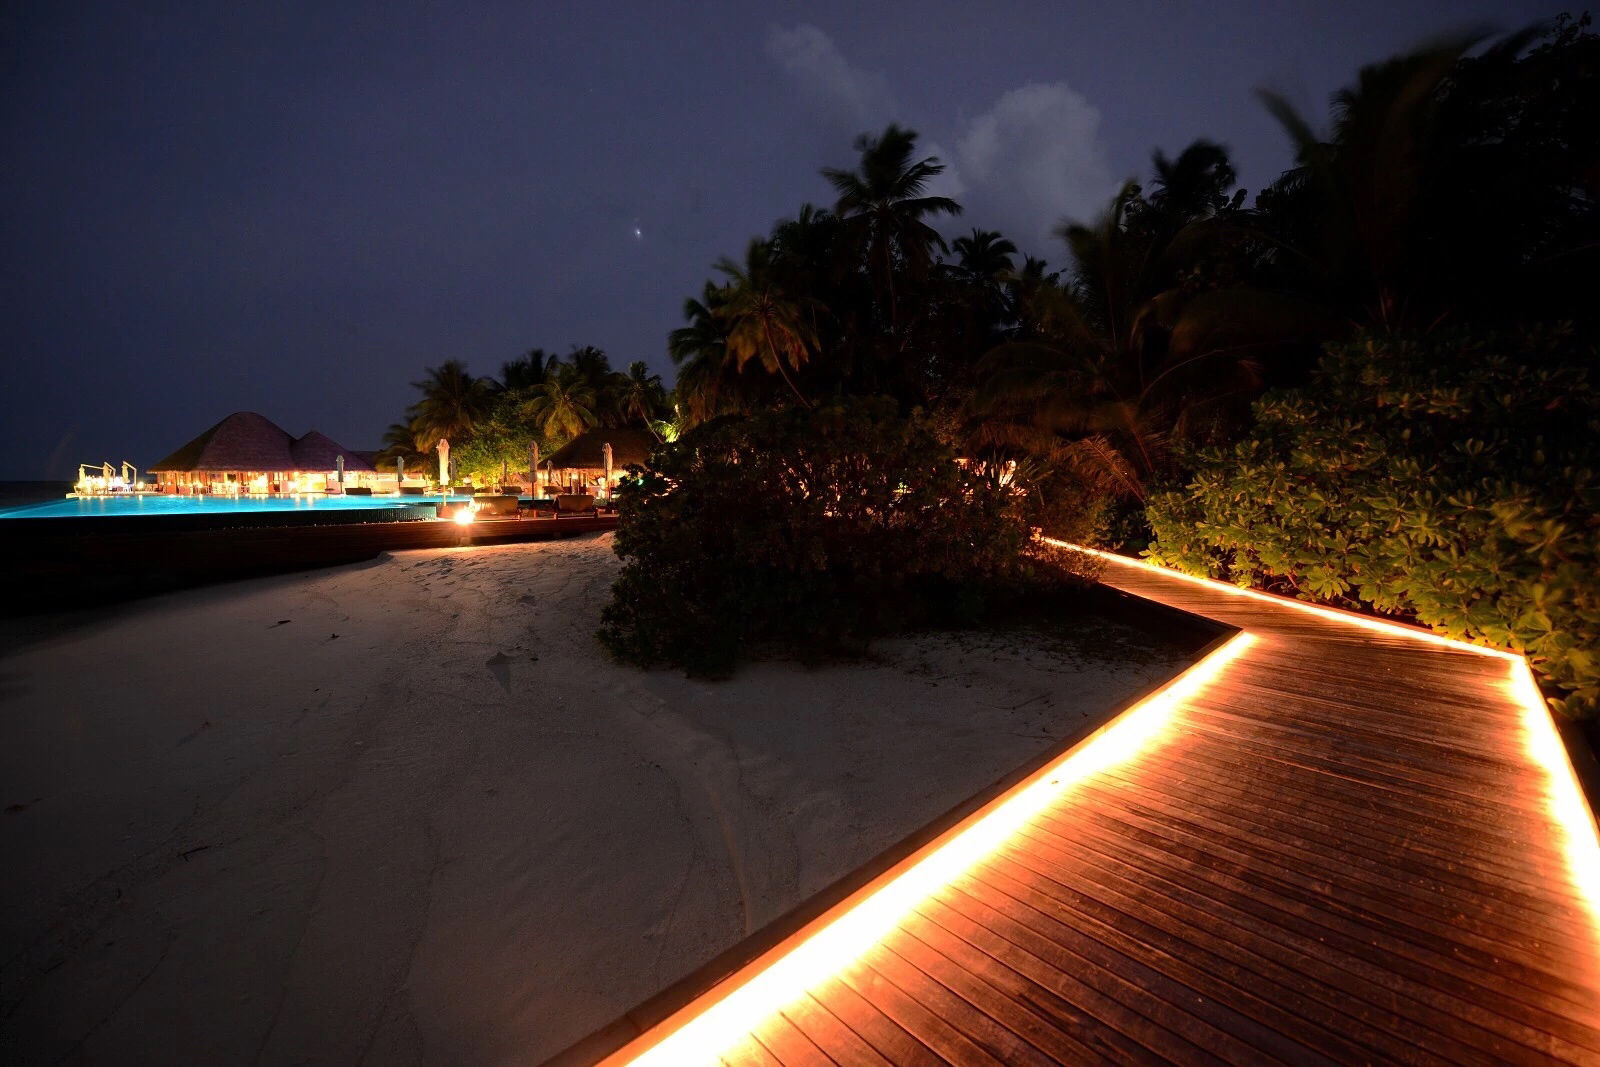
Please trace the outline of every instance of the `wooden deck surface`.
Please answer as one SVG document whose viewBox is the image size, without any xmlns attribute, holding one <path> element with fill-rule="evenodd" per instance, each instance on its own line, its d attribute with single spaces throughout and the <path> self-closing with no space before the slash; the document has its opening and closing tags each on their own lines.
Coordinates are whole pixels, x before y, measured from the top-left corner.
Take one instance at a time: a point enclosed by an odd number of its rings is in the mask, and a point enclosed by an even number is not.
<svg viewBox="0 0 1600 1067">
<path fill-rule="evenodd" d="M 1050 799 L 962 865 L 919 887 L 882 926 L 843 944 L 825 967 L 796 970 L 804 943 L 850 921 L 856 898 L 621 1049 L 615 1058 L 736 1064 L 1214 1062 L 1600 1063 L 1600 927 L 1597 923 L 1592 815 L 1580 804 L 1561 818 L 1561 771 L 1536 759 L 1528 701 L 1512 686 L 1521 662 L 1433 643 L 1112 560 L 1102 580 L 1111 586 L 1230 624 L 1248 635 L 1216 676 L 1185 693 L 1122 755 L 1071 781 L 1044 780 Z"/>
</svg>

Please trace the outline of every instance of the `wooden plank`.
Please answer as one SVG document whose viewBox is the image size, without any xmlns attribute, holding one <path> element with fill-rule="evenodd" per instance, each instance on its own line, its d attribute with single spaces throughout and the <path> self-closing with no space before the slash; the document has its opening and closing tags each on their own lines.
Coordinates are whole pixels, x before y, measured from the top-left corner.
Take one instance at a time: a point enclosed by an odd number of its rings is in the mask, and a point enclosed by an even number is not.
<svg viewBox="0 0 1600 1067">
<path fill-rule="evenodd" d="M 1336 837 L 1376 847 L 1412 851 L 1444 865 L 1449 870 L 1467 869 L 1479 876 L 1511 886 L 1528 887 L 1548 892 L 1549 882 L 1532 871 L 1513 843 L 1473 832 L 1470 824 L 1447 824 L 1381 798 L 1350 800 L 1328 796 L 1295 776 L 1275 772 L 1259 764 L 1246 775 L 1224 770 L 1213 760 L 1163 752 L 1163 772 L 1189 791 L 1203 791 L 1213 798 L 1227 797 L 1230 809 L 1238 797 L 1258 806 L 1276 802 L 1286 815 L 1319 828 L 1325 839 Z M 1291 795 L 1292 806 L 1285 808 L 1282 802 Z"/>
<path fill-rule="evenodd" d="M 1196 1049 L 1203 1049 L 1229 1062 L 1251 1061 L 1258 1058 L 1249 1045 L 1225 1028 L 1192 1012 L 1192 1003 L 1178 1003 L 1150 991 L 1145 982 L 1166 986 L 1158 972 L 1108 951 L 1058 924 L 1043 934 L 1028 920 L 1032 917 L 1026 907 L 963 881 L 947 886 L 935 895 L 939 902 L 1035 956 L 1060 973 L 1077 974 L 1124 1009 L 1120 1024 L 1136 1028 L 1154 1037 L 1167 1032 Z"/>
<path fill-rule="evenodd" d="M 1035 952 L 1036 946 L 1021 944 L 961 910 L 950 906 L 940 895 L 924 899 L 917 912 L 937 928 L 981 951 L 986 957 L 1003 963 L 1011 972 L 1026 979 L 1030 989 L 1046 993 L 1032 999 L 1059 1023 L 1078 1023 L 1090 1032 L 1099 1027 L 1104 1040 L 1130 1052 L 1130 1059 L 1147 1060 L 1153 1057 L 1179 1063 L 1223 1064 L 1224 1060 L 1107 994 L 1087 979 L 1087 968 L 1063 969 L 1060 951 Z M 989 968 L 978 972 L 987 978 L 1004 979 Z"/>
<path fill-rule="evenodd" d="M 1469 936 L 1462 926 L 1428 917 L 1424 903 L 1385 893 L 1362 895 L 1323 878 L 1304 876 L 1299 869 L 1250 852 L 1251 842 L 1225 839 L 1214 832 L 1183 825 L 1178 818 L 1123 808 L 1115 813 L 1103 812 L 1098 819 L 1057 819 L 1048 815 L 1022 831 L 1042 848 L 1088 846 L 1106 850 L 1119 859 L 1152 859 L 1188 873 L 1190 882 L 1232 879 L 1263 898 L 1311 909 L 1321 923 L 1348 926 L 1357 931 L 1384 930 L 1386 936 L 1396 938 L 1389 950 L 1409 952 L 1431 965 L 1457 969 L 1469 976 L 1489 972 L 1512 976 L 1517 983 L 1585 1002 L 1585 991 L 1558 967 L 1560 943 L 1545 939 L 1558 930 L 1547 925 L 1514 932 L 1518 938 L 1535 938 L 1518 953 L 1509 941 Z M 1581 958 L 1581 946 L 1567 949 L 1566 959 Z"/>
<path fill-rule="evenodd" d="M 890 1062 L 863 1040 L 852 1030 L 829 1012 L 813 997 L 808 994 L 782 1008 L 782 1015 L 790 1021 L 832 1060 L 848 1067 L 882 1067 Z"/>
<path fill-rule="evenodd" d="M 783 1062 L 767 1049 L 757 1037 L 751 1035 L 738 1044 L 724 1052 L 720 1058 L 727 1067 L 784 1067 Z"/>
<path fill-rule="evenodd" d="M 1235 922 L 1249 924 L 1265 937 L 1277 938 L 1300 954 L 1314 955 L 1351 972 L 1353 981 L 1369 982 L 1426 1007 L 1434 1025 L 1466 1042 L 1489 1042 L 1484 1047 L 1495 1048 L 1496 1034 L 1508 1034 L 1523 1047 L 1509 1047 L 1506 1054 L 1528 1055 L 1530 1051 L 1572 1057 L 1576 1050 L 1600 1041 L 1593 1029 L 1516 998 L 1517 988 L 1489 988 L 1477 983 L 1498 981 L 1496 974 L 1453 968 L 1448 955 L 1424 953 L 1408 946 L 1400 931 L 1340 918 L 1327 897 L 1297 897 L 1205 864 L 1175 856 L 1177 849 L 1128 847 L 1127 835 L 1097 830 L 1083 819 L 1083 834 L 1067 840 L 1068 846 L 1095 848 L 1113 862 L 1124 863 L 1158 886 L 1160 894 L 1184 900 L 1208 914 L 1227 915 Z M 1557 1038 L 1542 1028 L 1546 1023 L 1568 1031 L 1570 1038 Z"/>
<path fill-rule="evenodd" d="M 1125 820 L 1130 833 L 1145 834 L 1139 840 L 1156 848 L 1183 849 L 1182 855 L 1213 864 L 1237 863 L 1241 868 L 1269 873 L 1280 884 L 1296 885 L 1323 898 L 1334 894 L 1389 922 L 1532 962 L 1547 958 L 1553 944 L 1582 951 L 1588 931 L 1561 908 L 1530 907 L 1526 894 L 1507 903 L 1481 883 L 1474 892 L 1448 885 L 1398 861 L 1387 866 L 1339 849 L 1318 850 L 1316 842 L 1296 837 L 1281 824 L 1236 825 L 1242 814 L 1234 809 L 1221 816 L 1152 789 L 1136 796 L 1127 791 L 1104 794 L 1116 808 L 1105 816 Z M 1451 901 L 1448 923 L 1436 919 L 1440 899 Z M 1084 784 L 1084 792 L 1100 795 L 1100 783 Z M 1044 813 L 1048 823 L 1055 813 Z"/>
<path fill-rule="evenodd" d="M 1285 964 L 1282 943 L 1260 937 L 1253 928 L 1232 923 L 1225 913 L 1196 909 L 1177 899 L 1150 893 L 1145 882 L 1089 853 L 1068 886 L 1055 878 L 1057 871 L 1045 850 L 1006 846 L 979 869 L 978 878 L 1008 877 L 1014 869 L 1032 873 L 1031 885 L 1104 939 L 1132 939 L 1163 958 L 1165 968 L 1198 969 L 1243 992 L 1243 1004 L 1258 996 L 1274 1010 L 1297 1014 L 1326 1031 L 1346 1035 L 1372 1051 L 1362 1058 L 1398 1062 L 1429 1062 L 1437 1056 L 1452 1062 L 1495 1062 L 1472 1045 L 1461 1045 L 1438 1033 L 1427 1032 L 1398 1010 L 1393 997 L 1370 997 L 1370 984 L 1351 989 L 1348 974 L 1300 954 Z"/>
<path fill-rule="evenodd" d="M 775 1061 L 783 1067 L 833 1067 L 836 1061 L 830 1058 L 789 1020 L 780 1013 L 773 1013 L 750 1032 L 753 1042 L 765 1052 L 767 1061 Z M 746 1040 L 738 1048 L 747 1049 L 751 1042 Z"/>
<path fill-rule="evenodd" d="M 918 969 L 893 950 L 880 943 L 862 957 L 866 966 L 944 1023 L 948 1024 L 1000 1063 L 1048 1065 L 1057 1061 L 1012 1028 L 1018 1021 L 1011 1013 L 1004 1013 L 999 1020 Z"/>
<path fill-rule="evenodd" d="M 1399 767 L 1418 773 L 1412 782 L 1455 789 L 1464 777 L 1473 784 L 1494 783 L 1521 799 L 1534 801 L 1526 806 L 1537 811 L 1544 795 L 1542 783 L 1527 780 L 1526 766 L 1503 758 L 1491 760 L 1469 752 L 1419 740 L 1407 741 L 1385 735 L 1364 737 L 1360 720 L 1351 715 L 1336 721 L 1309 713 L 1294 714 L 1299 701 L 1259 697 L 1229 685 L 1219 686 L 1200 695 L 1187 709 L 1190 717 L 1217 722 L 1220 727 L 1264 743 L 1275 743 L 1340 757 L 1362 767 L 1371 766 L 1389 770 Z M 1263 715 L 1263 705 L 1271 706 L 1271 716 Z"/>
<path fill-rule="evenodd" d="M 893 931 L 834 977 L 818 1008 L 854 1015 L 851 1033 L 888 1028 L 872 1047 L 890 1061 L 925 1053 L 952 1059 L 1080 1061 L 1490 1063 L 1552 1058 L 1600 1063 L 1600 981 L 1589 901 L 1571 878 L 1544 777 L 1526 749 L 1522 710 L 1505 690 L 1511 662 L 1263 599 L 1228 593 L 1145 568 L 1107 563 L 1107 584 L 1250 630 L 1257 640 L 1224 673 L 1177 707 L 1161 742 L 1077 782 L 970 868 L 933 889 Z"/>
<path fill-rule="evenodd" d="M 943 1060 L 950 1063 L 998 1066 L 1004 1062 L 974 1041 L 956 1027 L 918 1002 L 863 961 L 838 971 L 838 979 L 863 999 L 879 1009 Z"/>
<path fill-rule="evenodd" d="M 1073 989 L 1058 990 L 1029 977 L 1027 972 L 1040 962 L 997 936 L 988 943 L 992 953 L 979 945 L 982 935 L 969 941 L 940 923 L 949 921 L 918 914 L 902 925 L 901 934 L 922 943 L 950 961 L 955 972 L 992 987 L 1021 1008 L 1037 1014 L 1058 1031 L 1089 1050 L 1089 1058 L 1118 1062 L 1148 1059 L 1153 1053 L 1095 1014 L 1095 996 L 1084 998 L 1083 1004 L 1068 998 Z M 936 902 L 925 902 L 931 909 Z"/>
<path fill-rule="evenodd" d="M 810 995 L 833 1016 L 845 1024 L 850 1030 L 891 1063 L 927 1067 L 943 1063 L 942 1058 L 868 1000 L 860 996 L 850 985 L 836 977 L 821 982 L 809 990 Z"/>
<path fill-rule="evenodd" d="M 1468 1045 L 1439 1047 L 1443 1039 L 1429 1039 L 1430 1049 L 1410 1042 L 1396 1029 L 1403 1024 L 1397 1015 L 1334 990 L 1301 971 L 1292 970 L 1242 948 L 1239 942 L 1217 936 L 1209 917 L 1193 913 L 1192 926 L 1172 922 L 1170 902 L 1157 909 L 1149 899 L 1128 893 L 1126 881 L 1108 891 L 1090 878 L 1073 878 L 1071 886 L 1054 881 L 1036 862 L 1025 866 L 1007 852 L 992 856 L 972 877 L 1028 899 L 1037 908 L 1130 954 L 1143 953 L 1156 966 L 1189 987 L 1234 1004 L 1319 1055 L 1344 1062 L 1380 1059 L 1393 1062 L 1495 1062 Z M 1382 1021 L 1377 1026 L 1367 1020 L 1375 1016 Z M 1435 1054 L 1449 1051 L 1448 1061 Z"/>
<path fill-rule="evenodd" d="M 1468 805 L 1494 804 L 1503 808 L 1515 808 L 1519 816 L 1542 822 L 1547 819 L 1547 803 L 1543 796 L 1520 792 L 1503 795 L 1499 790 L 1475 789 L 1443 774 L 1362 757 L 1352 753 L 1331 753 L 1307 745 L 1286 743 L 1280 738 L 1239 731 L 1201 713 L 1185 716 L 1184 727 L 1196 735 L 1224 746 L 1237 755 L 1248 755 L 1274 760 L 1355 783 L 1360 788 L 1388 788 L 1404 793 L 1424 791 Z"/>
<path fill-rule="evenodd" d="M 1369 888 L 1386 898 L 1398 892 L 1402 899 L 1430 915 L 1441 895 L 1449 896 L 1459 911 L 1490 926 L 1507 926 L 1514 936 L 1527 928 L 1530 915 L 1570 931 L 1561 935 L 1583 941 L 1585 911 L 1580 903 L 1567 894 L 1561 882 L 1539 884 L 1527 879 L 1510 884 L 1458 864 L 1452 868 L 1402 845 L 1386 851 L 1367 845 L 1359 835 L 1341 838 L 1337 822 L 1323 823 L 1290 813 L 1297 796 L 1291 792 L 1280 793 L 1275 807 L 1240 795 L 1226 805 L 1210 805 L 1205 812 L 1195 812 L 1191 797 L 1166 774 L 1154 774 L 1137 784 L 1127 777 L 1118 779 L 1123 788 L 1105 788 L 1105 795 L 1132 809 L 1171 813 L 1256 855 L 1268 856 L 1293 870 L 1327 876 L 1359 892 Z M 1347 821 L 1359 819 L 1359 813 L 1350 812 Z M 1103 783 L 1095 782 L 1085 788 L 1100 789 Z"/>
<path fill-rule="evenodd" d="M 1252 760 L 1235 756 L 1222 746 L 1210 744 L 1165 747 L 1158 756 L 1167 774 L 1182 777 L 1197 767 L 1207 767 L 1227 780 L 1256 779 L 1294 795 L 1375 818 L 1382 817 L 1407 828 L 1414 825 L 1457 839 L 1470 839 L 1509 857 L 1524 856 L 1531 863 L 1561 864 L 1562 852 L 1551 842 L 1523 844 L 1529 836 L 1529 821 L 1481 803 L 1470 806 L 1453 799 L 1446 801 L 1423 793 L 1357 788 L 1343 778 L 1271 760 Z"/>
<path fill-rule="evenodd" d="M 1036 1009 L 1026 997 L 1016 995 L 993 983 L 994 969 L 986 967 L 979 974 L 913 934 L 918 928 L 925 936 L 934 933 L 929 923 L 912 922 L 888 935 L 882 946 L 996 1021 L 1024 1039 L 1054 1063 L 1080 1063 L 1108 1056 L 1108 1050 L 1078 1041 L 1052 1021 L 1049 1015 Z M 948 947 L 949 939 L 935 936 L 934 940 Z"/>
</svg>

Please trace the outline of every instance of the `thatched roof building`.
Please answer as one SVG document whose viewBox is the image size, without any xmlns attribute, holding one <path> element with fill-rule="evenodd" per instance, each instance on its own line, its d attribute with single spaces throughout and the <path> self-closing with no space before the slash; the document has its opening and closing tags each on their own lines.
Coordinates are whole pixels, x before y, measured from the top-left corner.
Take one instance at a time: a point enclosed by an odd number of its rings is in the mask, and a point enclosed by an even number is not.
<svg viewBox="0 0 1600 1067">
<path fill-rule="evenodd" d="M 540 480 L 545 491 L 597 494 L 608 498 L 628 466 L 647 466 L 650 454 L 659 442 L 646 430 L 631 428 L 601 428 L 585 432 L 552 453 L 542 462 Z M 608 443 L 612 450 L 612 473 L 609 482 L 605 476 L 604 448 Z"/>
<path fill-rule="evenodd" d="M 208 429 L 164 459 L 148 468 L 153 472 L 227 471 L 233 470 L 274 471 L 294 469 L 291 451 L 294 440 L 288 433 L 261 415 L 251 412 L 235 412 Z"/>
<path fill-rule="evenodd" d="M 266 418 L 254 412 L 234 412 L 148 469 L 155 475 L 168 475 L 162 481 L 209 481 L 224 480 L 244 482 L 270 475 L 284 477 L 303 472 L 328 472 L 336 470 L 342 455 L 347 473 L 373 472 L 373 466 L 361 453 L 345 448 L 314 429 L 297 439 Z"/>
<path fill-rule="evenodd" d="M 318 431 L 312 430 L 295 441 L 291 447 L 291 455 L 294 461 L 293 470 L 314 471 L 336 470 L 338 458 L 343 456 L 345 471 L 374 471 L 374 467 L 360 452 L 345 448 Z"/>
<path fill-rule="evenodd" d="M 619 472 L 630 465 L 645 466 L 657 442 L 654 436 L 646 430 L 631 428 L 600 429 L 587 431 L 553 452 L 541 464 L 554 471 L 569 470 L 602 471 L 605 466 L 603 451 L 604 445 L 610 443 L 613 451 L 613 469 Z"/>
</svg>

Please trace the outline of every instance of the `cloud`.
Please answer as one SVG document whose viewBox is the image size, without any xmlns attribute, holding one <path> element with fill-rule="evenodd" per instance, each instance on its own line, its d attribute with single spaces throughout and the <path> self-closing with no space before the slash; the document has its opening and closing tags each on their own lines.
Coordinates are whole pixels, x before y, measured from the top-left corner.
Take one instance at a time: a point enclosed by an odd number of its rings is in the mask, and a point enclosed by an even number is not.
<svg viewBox="0 0 1600 1067">
<path fill-rule="evenodd" d="M 973 226 L 1001 230 L 1026 251 L 1060 262 L 1065 250 L 1052 232 L 1064 218 L 1091 219 L 1102 210 L 1116 189 L 1100 134 L 1101 112 L 1065 82 L 1030 83 L 1004 93 L 986 111 L 963 123 L 919 119 L 914 125 L 924 133 L 917 156 L 935 155 L 947 166 L 944 172 L 929 183 L 928 194 L 961 200 L 967 212 L 942 226 L 950 235 Z M 877 130 L 891 120 L 903 121 L 886 78 L 853 65 L 824 31 L 808 23 L 788 28 L 770 27 L 765 50 L 807 98 L 854 131 Z"/>
<path fill-rule="evenodd" d="M 948 197 L 959 201 L 965 197 L 968 189 L 967 185 L 954 161 L 954 157 L 940 142 L 925 139 L 918 147 L 917 158 L 936 157 L 944 167 L 944 171 L 929 181 L 925 195 Z"/>
<path fill-rule="evenodd" d="M 1002 229 L 1026 248 L 1058 258 L 1059 243 L 1050 233 L 1064 217 L 1091 218 L 1103 209 L 1115 187 L 1100 134 L 1100 112 L 1080 94 L 1060 82 L 1029 84 L 1003 94 L 990 109 L 967 123 L 956 142 L 951 179 L 964 192 L 969 215 L 979 216 L 981 224 Z"/>
<path fill-rule="evenodd" d="M 854 66 L 846 59 L 826 33 L 814 25 L 800 24 L 790 28 L 774 26 L 768 30 L 766 51 L 805 92 L 844 118 L 864 128 L 893 117 L 895 105 L 885 77 Z"/>
</svg>

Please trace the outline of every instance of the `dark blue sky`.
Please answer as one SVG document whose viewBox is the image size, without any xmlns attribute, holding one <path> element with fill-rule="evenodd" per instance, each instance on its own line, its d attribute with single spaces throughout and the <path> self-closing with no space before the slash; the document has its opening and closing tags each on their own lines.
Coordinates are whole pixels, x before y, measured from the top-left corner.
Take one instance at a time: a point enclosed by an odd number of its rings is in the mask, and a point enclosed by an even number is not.
<svg viewBox="0 0 1600 1067">
<path fill-rule="evenodd" d="M 1144 173 L 1153 147 L 1174 152 L 1199 135 L 1227 142 L 1252 192 L 1288 163 L 1283 137 L 1250 94 L 1260 84 L 1282 89 L 1314 116 L 1362 64 L 1464 24 L 1517 27 L 1560 8 L 1503 1 L 1236 4 L 1143 0 L 1103 3 L 505 4 L 443 3 L 81 4 L 11 0 L 0 11 L 0 478 L 68 477 L 80 461 L 153 461 L 232 410 L 257 410 L 297 435 L 314 426 L 350 447 L 372 447 L 409 401 L 424 366 L 459 357 L 485 375 L 530 346 L 602 345 L 618 366 L 642 358 L 671 379 L 664 338 L 716 259 L 806 201 L 829 202 L 819 166 L 851 164 L 853 135 L 896 119 L 921 131 L 926 146 L 952 164 L 946 187 L 969 207 L 957 225 L 1002 228 L 1026 250 L 1061 261 L 1048 229 L 1063 216 L 1092 216 L 1122 178 Z"/>
</svg>

